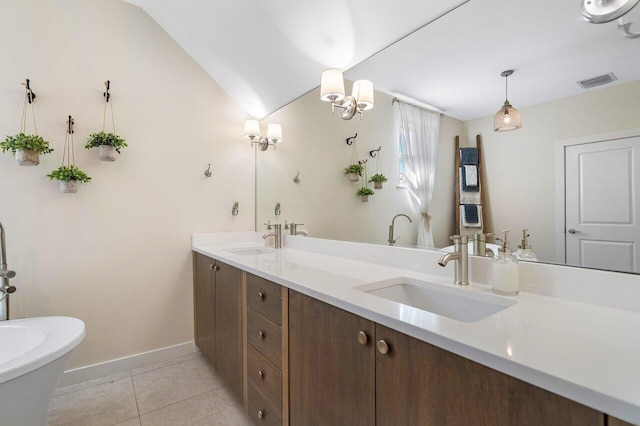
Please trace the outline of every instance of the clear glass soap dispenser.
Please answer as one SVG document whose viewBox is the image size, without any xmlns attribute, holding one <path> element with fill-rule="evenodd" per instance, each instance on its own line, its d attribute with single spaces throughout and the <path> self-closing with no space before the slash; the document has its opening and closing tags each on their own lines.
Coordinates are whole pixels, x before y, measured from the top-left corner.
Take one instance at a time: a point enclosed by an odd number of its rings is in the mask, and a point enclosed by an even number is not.
<svg viewBox="0 0 640 426">
<path fill-rule="evenodd" d="M 519 290 L 519 278 L 518 261 L 509 248 L 508 237 L 509 230 L 503 230 L 504 235 L 504 239 L 496 238 L 495 239 L 502 242 L 502 247 L 498 249 L 498 253 L 492 260 L 492 290 L 499 294 L 513 296 L 518 294 Z"/>
<path fill-rule="evenodd" d="M 531 261 L 538 261 L 536 254 L 533 252 L 531 247 L 528 242 L 528 237 L 530 237 L 530 234 L 527 234 L 528 229 L 522 229 L 523 235 L 521 242 L 522 243 L 518 246 L 518 250 L 513 254 L 518 260 Z"/>
</svg>

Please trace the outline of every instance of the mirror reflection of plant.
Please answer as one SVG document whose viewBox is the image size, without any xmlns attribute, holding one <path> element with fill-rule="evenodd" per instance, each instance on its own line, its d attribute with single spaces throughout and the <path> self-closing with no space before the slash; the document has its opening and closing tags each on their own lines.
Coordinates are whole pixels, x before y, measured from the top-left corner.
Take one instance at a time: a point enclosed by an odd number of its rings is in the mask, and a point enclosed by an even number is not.
<svg viewBox="0 0 640 426">
<path fill-rule="evenodd" d="M 125 143 L 125 139 L 113 133 L 108 133 L 101 131 L 102 132 L 94 133 L 90 134 L 85 146 L 86 149 L 89 149 L 102 146 L 111 146 L 115 148 L 116 152 L 120 153 L 120 149 L 129 146 Z"/>
<path fill-rule="evenodd" d="M 363 170 L 364 172 L 364 168 L 362 165 L 358 164 L 353 164 L 344 169 L 344 174 L 348 174 L 353 173 L 359 175 L 357 176 L 362 176 Z"/>
<path fill-rule="evenodd" d="M 91 178 L 83 171 L 78 168 L 74 165 L 69 166 L 62 166 L 57 169 L 46 175 L 48 177 L 52 180 L 65 181 L 63 182 L 75 181 L 85 183 L 91 182 Z"/>
<path fill-rule="evenodd" d="M 377 173 L 379 174 L 374 174 L 369 180 L 369 182 L 379 183 L 383 183 L 388 181 L 387 177 L 385 175 L 381 174 Z"/>
<path fill-rule="evenodd" d="M 49 142 L 45 140 L 39 135 L 26 135 L 23 133 L 18 133 L 17 135 L 7 136 L 5 140 L 0 143 L 0 148 L 3 153 L 10 150 L 13 155 L 19 150 L 28 150 L 36 152 L 39 154 L 47 154 L 55 151 L 49 146 Z"/>
<path fill-rule="evenodd" d="M 363 187 L 359 189 L 357 193 L 358 196 L 365 196 L 374 195 L 375 192 L 371 189 L 366 187 Z"/>
</svg>

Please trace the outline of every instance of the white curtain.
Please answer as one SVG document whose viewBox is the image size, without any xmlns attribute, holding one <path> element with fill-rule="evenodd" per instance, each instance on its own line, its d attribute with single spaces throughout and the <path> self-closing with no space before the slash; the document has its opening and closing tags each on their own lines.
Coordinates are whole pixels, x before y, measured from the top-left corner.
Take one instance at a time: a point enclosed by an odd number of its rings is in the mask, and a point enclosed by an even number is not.
<svg viewBox="0 0 640 426">
<path fill-rule="evenodd" d="M 440 114 L 399 101 L 399 107 L 401 122 L 402 144 L 406 183 L 421 214 L 417 243 L 418 247 L 433 248 L 434 246 L 430 212 L 433 193 L 435 186 L 436 165 L 438 152 L 438 144 L 440 121 Z"/>
</svg>

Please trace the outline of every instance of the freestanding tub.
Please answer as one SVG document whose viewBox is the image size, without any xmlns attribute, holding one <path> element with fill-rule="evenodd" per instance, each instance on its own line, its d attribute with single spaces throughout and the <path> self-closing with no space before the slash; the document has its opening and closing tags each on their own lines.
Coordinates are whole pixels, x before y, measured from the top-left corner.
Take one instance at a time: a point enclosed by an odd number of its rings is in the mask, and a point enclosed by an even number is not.
<svg viewBox="0 0 640 426">
<path fill-rule="evenodd" d="M 72 350 L 82 341 L 85 331 L 84 323 L 79 319 L 67 317 L 38 317 L 5 321 L 0 322 L 0 425 L 31 426 L 46 425 L 50 400 L 61 376 L 68 363 Z"/>
</svg>

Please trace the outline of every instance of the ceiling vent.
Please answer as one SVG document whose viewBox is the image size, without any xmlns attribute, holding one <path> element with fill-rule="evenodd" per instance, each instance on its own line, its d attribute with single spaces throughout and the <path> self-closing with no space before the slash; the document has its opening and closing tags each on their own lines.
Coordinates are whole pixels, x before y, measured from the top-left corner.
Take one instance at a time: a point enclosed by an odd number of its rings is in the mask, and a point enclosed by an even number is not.
<svg viewBox="0 0 640 426">
<path fill-rule="evenodd" d="M 608 73 L 610 74 L 603 75 L 588 79 L 579 81 L 578 80 L 577 84 L 584 89 L 588 89 L 603 85 L 608 84 L 618 79 L 613 73 Z"/>
</svg>

